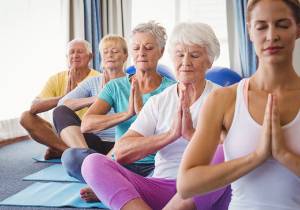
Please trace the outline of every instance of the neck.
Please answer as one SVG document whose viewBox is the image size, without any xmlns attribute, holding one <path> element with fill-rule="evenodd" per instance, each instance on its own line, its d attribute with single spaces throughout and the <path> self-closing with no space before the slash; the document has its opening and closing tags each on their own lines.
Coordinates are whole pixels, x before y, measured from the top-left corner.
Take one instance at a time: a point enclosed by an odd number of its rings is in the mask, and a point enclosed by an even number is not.
<svg viewBox="0 0 300 210">
<path fill-rule="evenodd" d="M 122 69 L 117 69 L 119 70 L 115 69 L 105 69 L 106 73 L 107 72 L 109 79 L 109 80 L 125 76 L 125 74 Z"/>
<path fill-rule="evenodd" d="M 286 89 L 289 89 L 295 85 L 295 81 L 297 84 L 299 79 L 297 75 L 297 74 L 294 69 L 291 62 L 287 63 L 277 63 L 276 65 L 268 63 L 264 63 L 262 62 L 259 66 L 257 70 L 257 71 L 252 78 L 253 78 L 255 85 L 258 89 L 259 90 L 269 92 L 274 92 Z"/>
<path fill-rule="evenodd" d="M 137 70 L 135 76 L 139 84 L 140 90 L 144 93 L 149 92 L 153 90 L 159 86 L 161 82 L 162 78 L 161 77 L 156 71 L 157 70 L 149 71 L 145 71 Z"/>
</svg>

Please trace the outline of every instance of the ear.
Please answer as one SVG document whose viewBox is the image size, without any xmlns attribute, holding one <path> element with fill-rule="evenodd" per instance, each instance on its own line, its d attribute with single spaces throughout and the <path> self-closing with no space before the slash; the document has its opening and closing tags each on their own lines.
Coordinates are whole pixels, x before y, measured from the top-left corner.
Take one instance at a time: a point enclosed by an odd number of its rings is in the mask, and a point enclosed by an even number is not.
<svg viewBox="0 0 300 210">
<path fill-rule="evenodd" d="M 93 54 L 91 53 L 89 53 L 89 61 L 91 61 L 93 57 Z"/>
<path fill-rule="evenodd" d="M 248 21 L 248 23 L 246 23 L 246 25 L 249 37 L 252 42 L 253 40 L 253 39 L 251 31 L 251 25 Z"/>
<path fill-rule="evenodd" d="M 300 38 L 300 23 L 298 24 L 297 25 L 297 39 Z"/>
<path fill-rule="evenodd" d="M 161 51 L 160 59 L 162 57 L 164 52 L 165 48 L 162 48 Z"/>
</svg>

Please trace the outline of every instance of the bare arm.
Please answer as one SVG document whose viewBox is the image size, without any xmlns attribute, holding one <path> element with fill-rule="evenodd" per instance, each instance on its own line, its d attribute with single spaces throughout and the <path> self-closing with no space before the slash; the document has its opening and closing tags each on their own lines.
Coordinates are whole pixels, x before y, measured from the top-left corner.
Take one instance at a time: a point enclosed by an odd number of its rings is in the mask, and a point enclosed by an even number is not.
<svg viewBox="0 0 300 210">
<path fill-rule="evenodd" d="M 30 111 L 32 114 L 36 114 L 44 112 L 52 109 L 57 106 L 58 102 L 59 101 L 61 97 L 53 97 L 51 98 L 43 99 L 37 98 L 33 101 L 31 107 L 30 106 Z"/>
<path fill-rule="evenodd" d="M 103 100 L 98 98 L 87 111 L 82 119 L 81 130 L 84 133 L 88 132 L 92 132 L 104 130 L 108 128 L 110 128 L 126 120 L 133 116 L 135 113 L 134 114 L 133 102 L 132 97 L 130 97 L 129 104 L 129 108 L 127 112 L 123 112 L 107 115 L 106 114 L 110 111 L 111 107 L 107 102 Z"/>
<path fill-rule="evenodd" d="M 220 136 L 224 123 L 224 116 L 235 101 L 235 90 L 233 91 L 229 89 L 215 90 L 208 98 L 201 110 L 199 117 L 199 119 L 195 133 L 183 156 L 179 171 L 177 186 L 178 192 L 183 198 L 187 198 L 197 194 L 202 194 L 227 185 L 249 172 L 265 161 L 270 155 L 270 126 L 271 123 L 270 118 L 270 110 L 271 102 L 268 101 L 268 109 L 267 109 L 264 121 L 264 131 L 262 134 L 261 144 L 257 147 L 256 151 L 245 156 L 219 164 L 213 165 L 209 165 L 212 159 L 218 145 Z"/>
<path fill-rule="evenodd" d="M 300 176 L 300 156 L 294 153 L 286 146 L 284 138 L 282 134 L 282 129 L 280 123 L 280 116 L 278 108 L 278 104 L 276 96 L 274 96 L 274 101 L 272 105 L 272 154 L 274 158 L 275 159 L 295 174 L 295 175 Z"/>
<path fill-rule="evenodd" d="M 178 138 L 171 131 L 157 135 L 146 137 L 133 130 L 128 130 L 122 138 L 118 141 L 116 143 L 114 148 L 115 152 L 115 157 L 118 162 L 122 164 L 131 163 L 143 158 L 144 157 L 148 155 L 156 152 L 165 146 L 172 142 Z"/>
<path fill-rule="evenodd" d="M 63 102 L 63 104 L 74 111 L 77 111 L 83 108 L 91 106 L 95 101 L 97 98 L 96 96 L 92 96 L 92 97 L 83 98 L 79 98 L 67 99 Z"/>
</svg>

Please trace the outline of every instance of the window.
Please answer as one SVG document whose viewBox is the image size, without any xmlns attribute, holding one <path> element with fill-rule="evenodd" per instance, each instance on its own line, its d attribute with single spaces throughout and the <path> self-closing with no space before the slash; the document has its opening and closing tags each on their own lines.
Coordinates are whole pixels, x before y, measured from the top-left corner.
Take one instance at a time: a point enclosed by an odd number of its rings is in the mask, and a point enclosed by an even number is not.
<svg viewBox="0 0 300 210">
<path fill-rule="evenodd" d="M 2 1 L 0 7 L 0 24 L 1 28 L 0 39 L 1 52 L 0 50 L 1 66 L 0 89 L 1 91 L 0 120 L 15 118 L 20 116 L 21 112 L 29 108 L 31 101 L 38 95 L 49 76 L 66 68 L 66 62 L 65 49 L 67 38 L 67 15 L 64 1 L 58 0 L 25 0 L 21 1 L 17 0 L 11 0 L 9 1 Z"/>
<path fill-rule="evenodd" d="M 184 21 L 188 21 L 195 22 L 197 21 L 209 24 L 214 30 L 220 42 L 221 48 L 221 53 L 219 58 L 214 64 L 214 66 L 220 66 L 229 67 L 229 57 L 228 48 L 227 29 L 226 6 L 226 1 L 222 0 L 175 0 L 164 1 L 158 0 L 132 0 L 132 28 L 136 25 L 142 22 L 145 22 L 150 20 L 154 20 L 162 24 L 166 28 L 168 36 L 172 31 L 173 27 L 178 23 Z M 171 61 L 167 52 L 166 51 L 160 63 L 167 64 L 170 68 L 172 65 Z"/>
</svg>

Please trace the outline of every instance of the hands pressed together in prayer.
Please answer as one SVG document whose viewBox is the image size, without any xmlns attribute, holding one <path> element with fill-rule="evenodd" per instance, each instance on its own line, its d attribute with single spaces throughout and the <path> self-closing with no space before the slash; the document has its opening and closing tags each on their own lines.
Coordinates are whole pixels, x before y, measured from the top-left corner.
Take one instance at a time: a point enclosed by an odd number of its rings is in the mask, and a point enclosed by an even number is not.
<svg viewBox="0 0 300 210">
<path fill-rule="evenodd" d="M 282 128 L 280 124 L 280 116 L 278 106 L 278 100 L 276 96 L 277 95 L 269 94 L 265 111 L 263 123 L 263 130 L 260 142 L 256 149 L 255 154 L 256 152 L 257 158 L 261 161 L 259 162 L 263 162 L 272 156 L 276 160 L 280 161 L 281 156 L 288 152 L 285 144 L 284 139 L 282 132 Z"/>
<path fill-rule="evenodd" d="M 143 102 L 142 95 L 138 82 L 133 76 L 131 82 L 131 87 L 129 100 L 128 109 L 127 113 L 129 117 L 131 117 L 139 113 L 141 110 L 143 106 Z"/>
<path fill-rule="evenodd" d="M 184 86 L 179 86 L 178 90 L 179 94 L 179 102 L 177 111 L 171 128 L 169 132 L 173 139 L 175 140 L 182 136 L 184 138 L 188 140 L 190 140 L 195 130 L 193 126 L 192 117 L 190 111 L 190 104 L 189 100 L 190 96 L 195 93 L 194 92 L 193 87 L 190 85 L 182 85 Z"/>
</svg>

